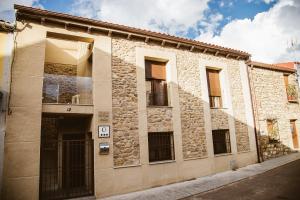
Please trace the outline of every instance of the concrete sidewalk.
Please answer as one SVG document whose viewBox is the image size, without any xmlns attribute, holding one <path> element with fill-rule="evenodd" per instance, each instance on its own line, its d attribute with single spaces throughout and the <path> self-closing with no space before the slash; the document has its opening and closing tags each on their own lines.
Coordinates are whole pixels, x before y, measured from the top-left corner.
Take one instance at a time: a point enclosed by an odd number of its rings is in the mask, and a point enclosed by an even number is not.
<svg viewBox="0 0 300 200">
<path fill-rule="evenodd" d="M 291 162 L 300 159 L 300 153 L 294 153 L 289 155 L 284 156 L 270 160 L 264 162 L 251 165 L 241 168 L 235 171 L 228 171 L 209 176 L 198 178 L 194 180 L 177 183 L 145 190 L 131 193 L 104 198 L 104 200 L 135 200 L 139 199 L 148 200 L 156 199 L 161 200 L 170 200 L 179 199 L 191 196 L 199 193 L 218 188 L 231 183 L 236 182 L 249 177 L 260 174 Z"/>
</svg>

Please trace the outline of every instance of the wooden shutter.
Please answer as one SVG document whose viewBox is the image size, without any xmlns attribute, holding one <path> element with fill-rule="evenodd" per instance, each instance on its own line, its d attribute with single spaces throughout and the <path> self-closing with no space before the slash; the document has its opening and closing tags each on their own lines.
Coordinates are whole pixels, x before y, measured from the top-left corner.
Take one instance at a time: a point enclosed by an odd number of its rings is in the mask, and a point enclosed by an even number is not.
<svg viewBox="0 0 300 200">
<path fill-rule="evenodd" d="M 288 75 L 285 74 L 284 77 L 284 81 L 286 89 L 287 89 L 288 85 Z"/>
<path fill-rule="evenodd" d="M 164 62 L 152 61 L 146 60 L 145 63 L 145 68 L 146 78 L 151 79 L 167 80 L 166 79 L 166 63 Z"/>
<path fill-rule="evenodd" d="M 221 96 L 221 90 L 219 76 L 219 71 L 217 70 L 207 69 L 207 78 L 209 90 L 209 95 L 212 96 Z"/>
</svg>

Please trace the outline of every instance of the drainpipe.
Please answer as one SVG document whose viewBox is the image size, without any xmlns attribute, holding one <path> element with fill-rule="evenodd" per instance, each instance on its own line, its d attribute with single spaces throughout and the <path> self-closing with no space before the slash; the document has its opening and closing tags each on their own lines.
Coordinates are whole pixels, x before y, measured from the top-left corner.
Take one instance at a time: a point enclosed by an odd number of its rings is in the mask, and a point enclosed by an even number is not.
<svg viewBox="0 0 300 200">
<path fill-rule="evenodd" d="M 252 112 L 254 124 L 255 140 L 256 144 L 257 154 L 258 163 L 259 163 L 263 162 L 263 158 L 261 153 L 260 142 L 259 140 L 260 136 L 257 130 L 256 123 L 256 116 L 254 110 L 255 108 L 258 112 L 256 104 L 254 105 L 254 100 L 256 103 L 256 98 L 252 96 L 252 89 L 255 95 L 254 87 L 251 83 L 249 73 L 249 66 L 251 71 L 253 70 L 253 65 L 247 62 L 250 62 L 250 58 L 246 63 L 247 67 L 247 71 L 248 83 L 250 93 L 250 97 L 252 109 Z"/>
</svg>

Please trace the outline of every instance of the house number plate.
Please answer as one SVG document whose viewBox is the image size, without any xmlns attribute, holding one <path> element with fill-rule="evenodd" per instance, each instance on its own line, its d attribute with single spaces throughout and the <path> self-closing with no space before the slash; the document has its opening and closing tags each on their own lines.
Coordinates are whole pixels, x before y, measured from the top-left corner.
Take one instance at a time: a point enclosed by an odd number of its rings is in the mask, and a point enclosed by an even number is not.
<svg viewBox="0 0 300 200">
<path fill-rule="evenodd" d="M 101 138 L 106 138 L 110 137 L 110 126 L 108 125 L 102 125 L 98 126 L 98 137 Z"/>
</svg>

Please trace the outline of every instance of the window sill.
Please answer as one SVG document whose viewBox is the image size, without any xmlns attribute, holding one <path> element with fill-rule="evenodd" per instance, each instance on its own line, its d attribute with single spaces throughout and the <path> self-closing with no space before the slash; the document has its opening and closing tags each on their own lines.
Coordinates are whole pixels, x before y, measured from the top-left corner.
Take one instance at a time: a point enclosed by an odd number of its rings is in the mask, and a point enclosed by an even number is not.
<svg viewBox="0 0 300 200">
<path fill-rule="evenodd" d="M 210 107 L 210 109 L 217 109 L 224 110 L 229 108 L 223 107 Z"/>
<path fill-rule="evenodd" d="M 125 168 L 136 167 L 140 167 L 143 165 L 139 164 L 135 164 L 137 165 L 133 165 L 119 166 L 114 166 L 113 169 L 120 169 Z"/>
<path fill-rule="evenodd" d="M 231 153 L 223 153 L 221 154 L 215 154 L 214 157 L 218 157 L 227 156 L 234 155 Z"/>
<path fill-rule="evenodd" d="M 152 105 L 148 105 L 147 108 L 174 108 L 171 106 L 158 106 Z"/>
<path fill-rule="evenodd" d="M 41 103 L 44 105 L 57 105 L 72 106 L 93 106 L 93 104 L 75 104 L 61 103 Z"/>
<path fill-rule="evenodd" d="M 164 160 L 166 161 L 161 161 L 149 162 L 149 165 L 154 165 L 161 164 L 174 163 L 177 161 L 175 160 Z"/>
<path fill-rule="evenodd" d="M 298 105 L 298 101 L 296 100 L 288 100 L 288 103 L 297 103 Z"/>
<path fill-rule="evenodd" d="M 194 160 L 205 159 L 209 157 L 207 156 L 201 156 L 199 157 L 192 158 L 182 159 L 185 161 L 189 161 Z"/>
</svg>

